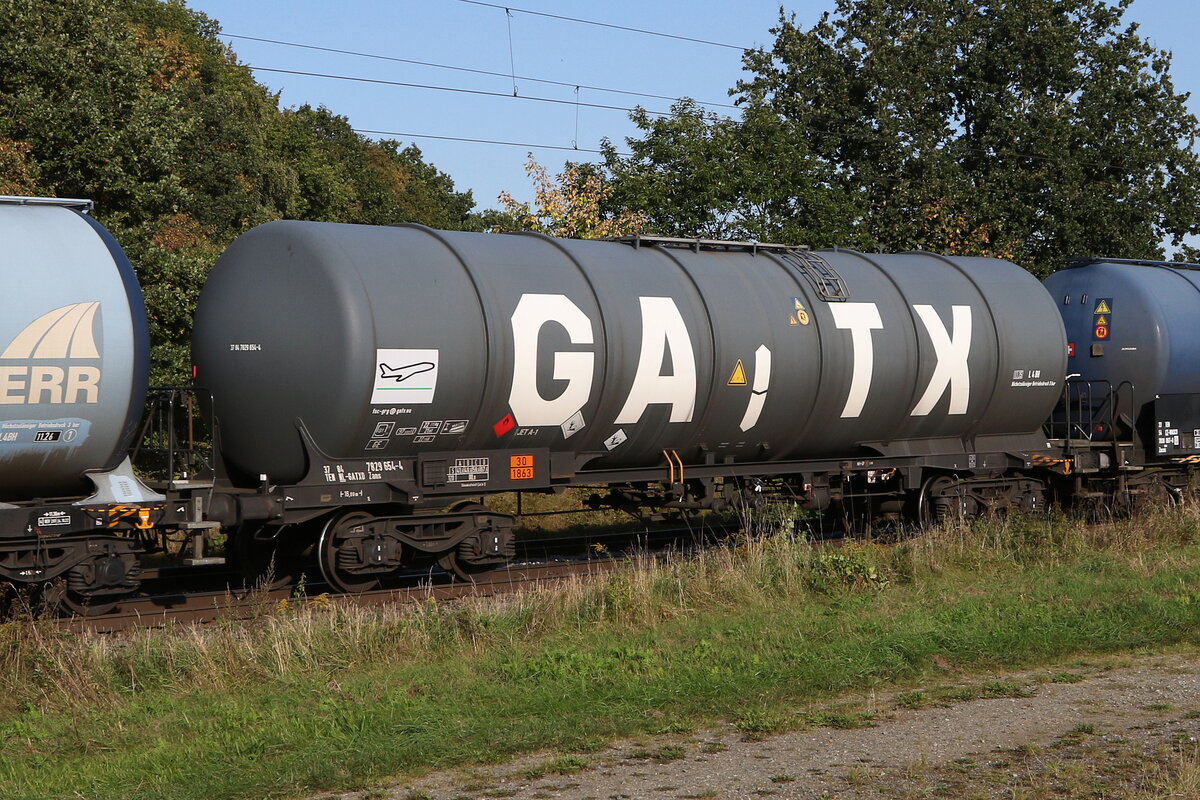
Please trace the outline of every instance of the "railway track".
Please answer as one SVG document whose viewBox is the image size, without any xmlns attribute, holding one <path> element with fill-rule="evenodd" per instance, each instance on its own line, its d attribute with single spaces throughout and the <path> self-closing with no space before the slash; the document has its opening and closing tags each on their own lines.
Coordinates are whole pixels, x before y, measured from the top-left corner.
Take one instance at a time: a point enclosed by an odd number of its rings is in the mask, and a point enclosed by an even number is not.
<svg viewBox="0 0 1200 800">
<path fill-rule="evenodd" d="M 283 601 L 303 601 L 293 587 L 273 590 L 251 590 L 247 592 L 217 591 L 146 597 L 128 601 L 117 612 L 95 617 L 71 617 L 59 621 L 63 627 L 74 632 L 113 633 L 140 627 L 159 627 L 169 624 L 203 624 L 223 620 L 250 619 L 268 613 Z M 436 583 L 426 580 L 413 585 L 356 594 L 325 594 L 334 602 L 366 606 L 425 602 L 432 598 L 440 601 L 471 597 L 485 597 L 512 593 L 546 583 L 578 576 L 599 575 L 611 571 L 625 559 L 615 557 L 539 563 L 517 563 L 481 575 L 473 582 L 457 581 Z"/>
<path fill-rule="evenodd" d="M 477 576 L 471 581 L 454 580 L 440 570 L 413 572 L 398 579 L 399 586 L 355 594 L 330 593 L 322 583 L 309 584 L 304 595 L 297 596 L 297 588 L 263 589 L 233 588 L 234 575 L 213 567 L 206 570 L 209 581 L 225 581 L 225 588 L 162 591 L 124 601 L 116 611 L 100 615 L 66 617 L 58 621 L 63 628 L 77 632 L 114 633 L 140 627 L 159 627 L 170 624 L 203 624 L 221 620 L 251 619 L 269 612 L 283 601 L 325 595 L 335 602 L 365 606 L 395 603 L 409 603 L 508 594 L 540 584 L 577 576 L 598 575 L 611 571 L 635 551 L 662 555 L 712 543 L 737 526 L 710 526 L 618 532 L 590 532 L 581 536 L 529 539 L 521 542 L 517 562 Z M 169 583 L 170 574 L 163 570 L 155 583 Z"/>
</svg>

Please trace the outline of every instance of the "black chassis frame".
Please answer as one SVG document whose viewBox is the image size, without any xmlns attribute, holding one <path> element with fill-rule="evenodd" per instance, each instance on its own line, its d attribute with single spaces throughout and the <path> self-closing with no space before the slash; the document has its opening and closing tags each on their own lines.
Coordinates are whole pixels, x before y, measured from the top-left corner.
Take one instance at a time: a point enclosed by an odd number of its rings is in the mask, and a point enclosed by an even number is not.
<svg viewBox="0 0 1200 800">
<path fill-rule="evenodd" d="M 59 578 L 85 562 L 100 556 L 135 556 L 144 550 L 144 542 L 128 535 L 133 529 L 124 520 L 124 514 L 143 508 L 156 515 L 159 511 L 159 503 L 131 505 L 114 504 L 78 505 L 62 499 L 36 500 L 0 508 L 0 580 L 20 584 L 41 583 Z"/>
<path fill-rule="evenodd" d="M 434 452 L 394 459 L 336 459 L 323 453 L 299 420 L 296 425 L 308 458 L 308 470 L 302 481 L 284 485 L 238 485 L 229 478 L 218 455 L 217 476 L 206 514 L 226 526 L 252 522 L 299 524 L 342 509 L 366 506 L 387 507 L 386 515 L 440 516 L 448 505 L 486 495 L 514 491 L 548 492 L 573 486 L 661 484 L 682 495 L 686 482 L 779 477 L 811 478 L 811 483 L 828 485 L 827 476 L 840 475 L 848 478 L 874 470 L 896 470 L 903 490 L 918 490 L 930 474 L 953 474 L 961 478 L 984 477 L 999 478 L 1015 470 L 1051 477 L 1045 461 L 1061 453 L 1039 433 L 988 437 L 975 443 L 980 449 L 968 449 L 972 443 L 955 439 L 962 451 L 936 454 L 879 452 L 859 457 L 778 461 L 718 461 L 709 454 L 704 463 L 687 464 L 673 451 L 664 451 L 664 464 L 640 469 L 586 469 L 582 466 L 604 453 L 550 453 L 546 448 L 510 448 L 489 450 Z M 481 467 L 487 468 L 464 481 L 461 468 Z M 880 443 L 871 448 L 883 451 L 905 447 L 908 443 L 899 443 L 899 448 Z M 183 508 L 184 503 L 168 503 L 167 523 L 171 522 L 171 507 Z M 502 470 L 493 478 L 493 463 Z"/>
</svg>

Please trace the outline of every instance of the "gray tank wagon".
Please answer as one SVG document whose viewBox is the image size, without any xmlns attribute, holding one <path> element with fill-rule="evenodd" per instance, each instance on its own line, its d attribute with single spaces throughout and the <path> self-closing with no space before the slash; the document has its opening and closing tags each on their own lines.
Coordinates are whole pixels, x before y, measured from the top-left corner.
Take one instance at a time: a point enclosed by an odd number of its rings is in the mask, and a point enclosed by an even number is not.
<svg viewBox="0 0 1200 800">
<path fill-rule="evenodd" d="M 192 340 L 199 382 L 212 392 L 225 464 L 243 485 L 287 485 L 294 520 L 328 508 L 389 501 L 406 512 L 499 491 L 581 483 L 660 480 L 674 487 L 674 504 L 714 502 L 713 476 L 795 473 L 790 493 L 823 508 L 851 482 L 829 477 L 848 470 L 894 486 L 892 506 L 940 469 L 989 475 L 994 502 L 1038 506 L 1043 486 L 1002 477 L 1048 445 L 1041 428 L 1061 394 L 1066 340 L 1055 305 L 1034 277 L 1007 261 L 919 253 L 879 255 L 730 243 L 642 239 L 613 242 L 443 232 L 413 225 L 379 227 L 275 221 L 243 235 L 220 258 L 201 296 Z M 367 556 L 360 536 L 364 520 L 357 516 L 358 533 L 322 533 L 329 569 L 364 567 Z M 227 516 L 245 520 L 265 512 L 246 501 Z M 494 515 L 463 522 L 503 528 Z M 404 546 L 419 546 L 420 535 L 396 534 Z M 645 492 L 622 495 L 632 504 L 648 503 Z M 287 520 L 286 508 L 267 512 Z"/>
<path fill-rule="evenodd" d="M 405 459 L 427 452 L 535 448 L 566 454 L 579 470 L 655 466 L 671 450 L 686 461 L 760 462 L 898 452 L 962 452 L 965 442 L 1026 435 L 1021 444 L 1033 443 L 1060 394 L 1066 340 L 1054 304 L 1032 276 L 1006 261 L 925 254 L 869 255 L 848 251 L 693 250 L 608 242 L 441 232 L 417 226 L 379 227 L 278 221 L 242 236 L 220 259 L 201 297 L 193 341 L 199 381 L 214 392 L 227 460 L 245 474 L 283 483 L 302 479 L 309 465 L 295 423 L 300 420 L 322 452 L 335 458 Z"/>
<path fill-rule="evenodd" d="M 11 254 L 0 337 L 0 586 L 34 585 L 69 609 L 94 613 L 110 607 L 175 559 L 193 567 L 220 562 L 203 554 L 211 532 L 223 527 L 244 574 L 286 581 L 315 562 L 331 588 L 358 592 L 435 563 L 463 577 L 513 556 L 515 517 L 482 505 L 488 494 L 596 487 L 589 504 L 653 515 L 781 501 L 820 511 L 836 525 L 888 525 L 1040 507 L 1047 501 L 1134 505 L 1142 495 L 1183 493 L 1200 462 L 1200 331 L 1193 311 L 1200 289 L 1196 265 L 1111 261 L 1080 263 L 1041 284 L 1007 261 L 916 253 L 877 255 L 732 242 L 642 238 L 603 242 L 443 232 L 413 225 L 381 227 L 278 221 L 251 231 L 228 248 L 205 286 L 194 328 L 195 386 L 163 390 L 148 406 L 137 453 L 141 470 L 160 468 L 150 490 L 135 477 L 125 457 L 143 408 L 149 345 L 140 293 L 126 258 L 81 202 L 0 197 L 0 229 Z M 211 429 L 212 447 L 194 434 Z"/>
</svg>

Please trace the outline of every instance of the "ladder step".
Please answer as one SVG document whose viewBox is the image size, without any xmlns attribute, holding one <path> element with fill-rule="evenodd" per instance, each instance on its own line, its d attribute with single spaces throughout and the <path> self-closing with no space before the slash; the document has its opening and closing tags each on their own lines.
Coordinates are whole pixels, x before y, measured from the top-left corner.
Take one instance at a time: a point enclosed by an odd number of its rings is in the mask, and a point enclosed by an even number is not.
<svg viewBox="0 0 1200 800">
<path fill-rule="evenodd" d="M 213 488 L 214 484 L 212 481 L 196 481 L 183 480 L 170 482 L 166 485 L 170 489 L 180 490 L 195 489 L 208 489 Z"/>
</svg>

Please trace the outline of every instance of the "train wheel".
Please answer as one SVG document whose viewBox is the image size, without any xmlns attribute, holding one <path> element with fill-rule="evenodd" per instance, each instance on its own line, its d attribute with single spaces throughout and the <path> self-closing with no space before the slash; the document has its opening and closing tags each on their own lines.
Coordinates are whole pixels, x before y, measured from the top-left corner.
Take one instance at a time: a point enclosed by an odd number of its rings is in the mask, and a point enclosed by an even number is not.
<svg viewBox="0 0 1200 800">
<path fill-rule="evenodd" d="M 477 576 L 493 570 L 500 565 L 495 563 L 473 564 L 462 559 L 456 548 L 446 552 L 440 556 L 436 563 L 457 579 L 474 583 Z"/>
<path fill-rule="evenodd" d="M 67 588 L 66 578 L 57 578 L 44 586 L 41 596 L 41 605 L 49 612 L 81 617 L 93 617 L 111 613 L 119 605 L 119 599 L 112 599 L 111 597 L 95 598 L 80 594 Z"/>
<path fill-rule="evenodd" d="M 463 547 L 461 545 L 441 554 L 437 559 L 437 564 L 457 579 L 474 583 L 477 576 L 493 570 L 500 566 L 502 562 L 491 559 L 480 562 L 474 562 L 463 557 L 462 552 Z M 462 501 L 450 507 L 449 512 L 454 513 L 467 513 L 488 512 L 488 508 L 480 503 L 472 501 Z"/>
<path fill-rule="evenodd" d="M 974 504 L 966 495 L 965 489 L 959 480 L 950 476 L 943 475 L 932 477 L 926 480 L 921 490 L 918 514 L 920 523 L 927 527 L 943 523 L 958 524 L 971 519 Z"/>
<path fill-rule="evenodd" d="M 347 535 L 355 527 L 374 519 L 371 515 L 360 512 L 352 512 L 329 518 L 323 527 L 317 543 L 317 561 L 322 577 L 331 588 L 344 593 L 360 593 L 378 589 L 384 576 L 380 574 L 363 574 L 352 569 L 354 565 L 360 563 L 359 556 L 353 543 Z"/>
</svg>

